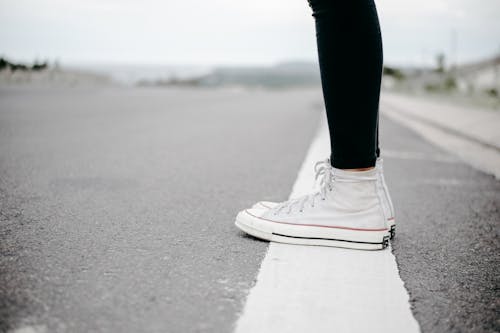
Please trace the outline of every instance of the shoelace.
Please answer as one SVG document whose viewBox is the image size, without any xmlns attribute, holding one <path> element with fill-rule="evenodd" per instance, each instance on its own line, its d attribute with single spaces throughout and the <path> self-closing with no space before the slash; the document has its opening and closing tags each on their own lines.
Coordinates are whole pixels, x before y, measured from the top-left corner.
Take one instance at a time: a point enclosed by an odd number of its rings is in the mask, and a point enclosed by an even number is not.
<svg viewBox="0 0 500 333">
<path fill-rule="evenodd" d="M 340 177 L 336 175 L 333 167 L 331 165 L 329 158 L 318 162 L 314 165 L 315 175 L 315 181 L 319 186 L 319 190 L 311 194 L 300 197 L 296 199 L 292 199 L 281 203 L 273 209 L 275 215 L 276 215 L 285 210 L 289 215 L 291 213 L 293 208 L 297 206 L 299 207 L 299 211 L 302 212 L 308 202 L 313 209 L 317 200 L 326 200 L 327 194 L 333 191 L 333 185 L 335 181 L 342 182 L 349 182 L 372 181 L 376 181 L 376 176 L 366 176 L 343 174 Z"/>
<path fill-rule="evenodd" d="M 299 205 L 299 211 L 302 212 L 307 203 L 310 203 L 311 207 L 314 207 L 317 199 L 326 200 L 327 192 L 331 192 L 333 189 L 334 174 L 333 169 L 330 163 L 330 159 L 325 159 L 316 163 L 314 167 L 315 173 L 315 182 L 318 182 L 319 178 L 319 189 L 317 192 L 294 199 L 286 201 L 280 204 L 274 208 L 274 214 L 277 215 L 282 211 L 286 209 L 288 214 L 292 212 L 293 207 Z"/>
</svg>

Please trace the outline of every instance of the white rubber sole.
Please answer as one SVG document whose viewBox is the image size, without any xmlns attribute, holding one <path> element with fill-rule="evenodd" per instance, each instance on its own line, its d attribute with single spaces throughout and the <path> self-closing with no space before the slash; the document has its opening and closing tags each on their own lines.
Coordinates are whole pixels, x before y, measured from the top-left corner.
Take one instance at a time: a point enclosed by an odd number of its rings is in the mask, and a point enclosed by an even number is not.
<svg viewBox="0 0 500 333">
<path fill-rule="evenodd" d="M 366 250 L 380 250 L 388 247 L 390 234 L 388 230 L 367 231 L 363 230 L 355 230 L 343 228 L 333 228 L 325 227 L 284 224 L 272 222 L 249 216 L 246 216 L 242 211 L 237 217 L 235 224 L 240 230 L 257 238 L 270 241 L 290 244 L 320 246 L 324 246 Z"/>
<path fill-rule="evenodd" d="M 390 240 L 391 240 L 395 237 L 396 231 L 396 227 L 395 218 L 393 217 L 388 219 L 389 235 Z M 261 209 L 270 209 L 273 207 L 269 206 L 268 206 L 261 202 L 258 202 L 252 206 L 252 208 Z"/>
</svg>

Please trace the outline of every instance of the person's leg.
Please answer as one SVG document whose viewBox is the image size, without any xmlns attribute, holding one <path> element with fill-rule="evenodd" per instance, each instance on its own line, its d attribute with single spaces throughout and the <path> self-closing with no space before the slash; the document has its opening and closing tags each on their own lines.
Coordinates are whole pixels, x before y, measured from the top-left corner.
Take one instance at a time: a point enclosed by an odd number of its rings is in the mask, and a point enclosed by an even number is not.
<svg viewBox="0 0 500 333">
<path fill-rule="evenodd" d="M 376 140 L 376 153 L 377 159 L 380 158 L 380 153 L 379 136 L 379 116 L 377 119 L 377 123 Z"/>
<path fill-rule="evenodd" d="M 331 160 L 333 166 L 340 169 L 351 169 L 373 167 L 378 156 L 378 110 L 383 58 L 382 51 L 382 41 L 377 13 L 373 0 L 309 0 L 316 22 L 316 35 L 323 92 L 329 127 L 332 153 Z"/>
<path fill-rule="evenodd" d="M 378 108 L 382 68 L 382 45 L 377 15 L 373 0 L 309 0 L 316 19 L 317 40 L 323 90 L 330 132 L 332 153 L 331 159 L 327 159 L 316 164 L 315 169 L 319 190 L 310 194 L 280 203 L 261 202 L 249 209 L 243 210 L 237 215 L 235 223 L 239 229 L 258 238 L 274 241 L 295 244 L 332 246 L 361 249 L 382 249 L 387 247 L 389 239 L 394 233 L 393 213 L 383 177 L 381 159 L 377 164 L 378 150 Z"/>
</svg>

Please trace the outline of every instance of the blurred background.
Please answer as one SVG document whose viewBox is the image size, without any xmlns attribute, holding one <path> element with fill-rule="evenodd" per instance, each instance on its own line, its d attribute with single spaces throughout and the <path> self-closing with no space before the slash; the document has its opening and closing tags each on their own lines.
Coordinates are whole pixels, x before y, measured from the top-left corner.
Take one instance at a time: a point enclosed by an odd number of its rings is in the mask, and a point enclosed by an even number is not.
<svg viewBox="0 0 500 333">
<path fill-rule="evenodd" d="M 305 0 L 0 0 L 0 332 L 18 333 L 81 332 L 232 332 L 269 245 L 242 234 L 233 225 L 236 213 L 260 200 L 285 201 L 324 115 L 313 18 Z M 423 332 L 499 332 L 500 243 L 498 234 L 500 215 L 500 0 L 376 0 L 383 36 L 385 66 L 381 99 L 381 143 L 384 166 L 398 216 L 397 236 L 391 244 L 399 269 L 393 277 L 400 276 L 410 295 L 411 308 Z M 345 267 L 344 262 L 325 265 L 355 274 L 368 268 Z M 321 304 L 294 304 L 316 310 L 329 310 Z M 320 290 L 314 295 L 336 295 L 335 290 Z M 307 272 L 307 281 L 315 279 L 315 272 Z M 347 288 L 354 288 L 351 279 L 346 277 Z M 391 313 L 374 319 L 393 319 Z M 272 259 L 279 266 L 287 262 Z"/>
<path fill-rule="evenodd" d="M 317 85 L 319 81 L 313 20 L 306 0 L 242 1 L 220 0 L 209 1 L 189 0 L 182 1 L 54 0 L 1 0 L 0 7 L 1 30 L 0 35 L 0 85 L 36 84 L 45 85 L 111 84 L 162 86 L 212 86 L 277 87 Z M 414 93 L 451 96 L 495 108 L 499 108 L 500 19 L 500 3 L 495 0 L 431 0 L 415 1 L 379 0 L 377 4 L 383 33 L 385 65 L 384 88 Z"/>
</svg>

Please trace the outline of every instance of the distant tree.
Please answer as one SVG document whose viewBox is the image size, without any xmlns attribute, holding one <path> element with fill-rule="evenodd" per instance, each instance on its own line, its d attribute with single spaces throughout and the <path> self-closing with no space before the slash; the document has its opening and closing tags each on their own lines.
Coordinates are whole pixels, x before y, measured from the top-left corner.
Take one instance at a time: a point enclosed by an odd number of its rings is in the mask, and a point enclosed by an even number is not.
<svg viewBox="0 0 500 333">
<path fill-rule="evenodd" d="M 24 64 L 20 64 L 10 63 L 10 69 L 13 71 L 17 71 L 17 70 L 21 71 L 25 71 L 29 70 L 28 66 Z"/>
<path fill-rule="evenodd" d="M 12 71 L 39 71 L 47 69 L 49 66 L 47 61 L 43 62 L 41 62 L 35 61 L 32 65 L 28 65 L 20 63 L 15 63 L 8 60 L 2 57 L 0 59 L 0 71 L 9 69 Z"/>
<path fill-rule="evenodd" d="M 436 69 L 435 71 L 439 73 L 444 73 L 445 71 L 445 63 L 446 61 L 444 53 L 439 53 L 436 57 L 436 62 L 437 64 Z"/>
<path fill-rule="evenodd" d="M 402 80 L 406 77 L 405 76 L 401 70 L 397 68 L 394 67 L 384 66 L 383 70 L 383 74 L 385 75 L 394 77 L 397 80 Z"/>
<path fill-rule="evenodd" d="M 0 71 L 1 71 L 8 68 L 9 64 L 7 60 L 3 58 L 0 58 Z"/>
<path fill-rule="evenodd" d="M 46 62 L 40 63 L 36 62 L 31 66 L 31 70 L 36 71 L 38 71 L 43 70 L 48 68 L 48 63 Z"/>
<path fill-rule="evenodd" d="M 449 91 L 454 90 L 457 88 L 457 84 L 456 80 L 453 76 L 449 76 L 444 80 L 443 85 L 445 90 Z"/>
<path fill-rule="evenodd" d="M 495 88 L 488 88 L 490 89 L 486 89 L 485 91 L 487 95 L 494 98 L 498 98 L 499 97 L 499 93 L 497 89 Z"/>
</svg>

